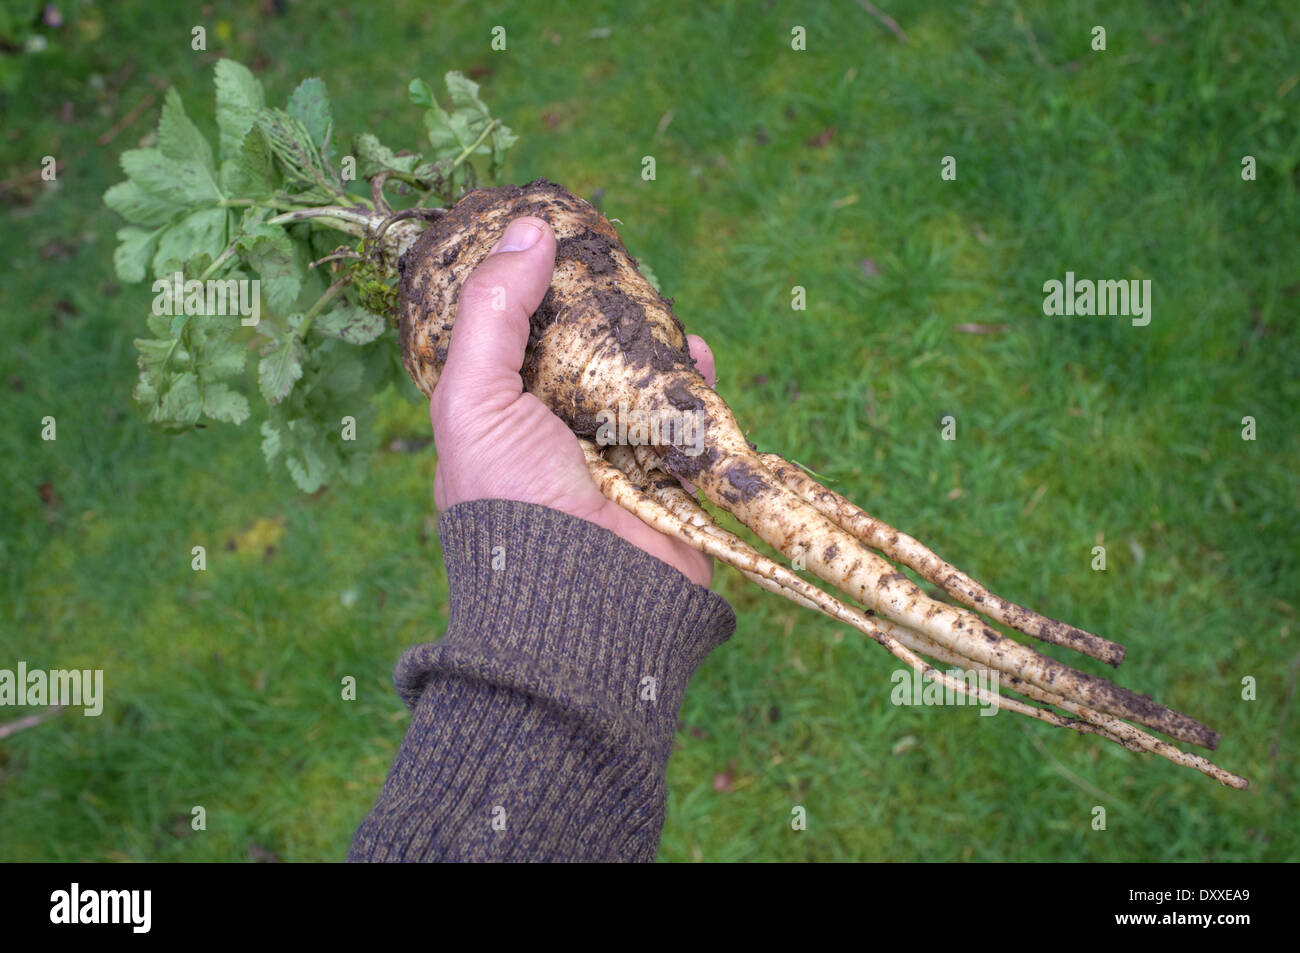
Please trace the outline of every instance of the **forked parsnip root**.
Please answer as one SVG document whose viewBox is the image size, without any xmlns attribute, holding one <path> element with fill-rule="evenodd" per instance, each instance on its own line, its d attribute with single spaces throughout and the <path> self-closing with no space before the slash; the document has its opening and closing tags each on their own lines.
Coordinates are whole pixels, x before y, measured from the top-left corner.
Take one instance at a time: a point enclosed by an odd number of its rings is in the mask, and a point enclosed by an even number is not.
<svg viewBox="0 0 1300 953">
<path fill-rule="evenodd" d="M 1220 736 L 1201 722 L 1095 675 L 1079 671 L 1001 634 L 971 610 L 931 598 L 893 565 L 806 500 L 770 471 L 748 444 L 730 437 L 734 422 L 722 400 L 709 392 L 698 397 L 721 433 L 714 438 L 716 458 L 709 467 L 686 471 L 679 461 L 681 451 L 671 448 L 663 455 L 665 471 L 692 480 L 711 502 L 728 510 L 766 542 L 788 558 L 800 558 L 809 571 L 850 598 L 980 664 L 1012 674 L 1047 691 L 1059 693 L 1093 709 L 1136 722 L 1177 739 L 1214 750 Z"/>
<path fill-rule="evenodd" d="M 1118 668 L 1126 651 L 1124 646 L 1078 628 L 1040 614 L 996 595 L 912 537 L 899 531 L 861 509 L 847 499 L 808 476 L 800 467 L 775 454 L 760 454 L 767 468 L 803 499 L 872 548 L 898 563 L 910 568 L 963 604 L 1017 630 L 1044 641 L 1065 646 Z"/>
<path fill-rule="evenodd" d="M 1113 716 L 1092 710 L 1070 699 L 1044 691 L 1009 674 L 1001 673 L 998 680 L 1009 689 L 1032 699 L 1061 708 L 1095 726 L 1098 734 L 1135 751 L 1145 751 L 1159 755 L 1174 763 L 1195 769 L 1233 788 L 1244 790 L 1250 785 L 1248 780 L 1219 767 L 1202 756 L 1182 750 Z M 937 653 L 943 651 L 941 647 L 923 635 L 880 619 L 881 626 L 911 648 L 936 659 L 970 669 L 971 663 L 958 657 L 948 659 Z"/>
<path fill-rule="evenodd" d="M 996 669 L 1000 684 L 1030 699 L 1069 711 L 1073 719 L 970 684 L 925 662 L 922 655 L 967 671 L 989 671 L 966 657 L 907 627 L 871 616 L 804 580 L 718 525 L 677 481 L 657 468 L 657 457 L 647 448 L 610 447 L 607 461 L 590 441 L 582 444 L 594 480 L 608 497 L 657 529 L 732 566 L 760 587 L 847 624 L 875 640 L 904 663 L 957 692 L 1058 727 L 1096 735 L 1134 751 L 1155 753 L 1175 763 L 1201 772 L 1239 790 L 1248 787 L 1248 781 L 1221 768 L 1201 756 L 1185 752 L 1110 715 L 1092 709 Z"/>
<path fill-rule="evenodd" d="M 708 386 L 691 359 L 685 332 L 671 305 L 640 273 L 610 222 L 586 202 L 554 184 L 539 180 L 526 186 L 472 191 L 408 244 L 401 238 L 400 337 L 405 367 L 425 395 L 432 394 L 450 350 L 461 293 L 513 218 L 538 215 L 549 223 L 558 243 L 550 288 L 532 316 L 519 381 L 584 440 L 596 441 L 607 414 L 663 420 L 690 414 L 703 441 L 688 452 L 671 440 L 664 441 L 660 469 L 675 478 L 692 482 L 715 505 L 726 510 L 787 559 L 799 558 L 810 572 L 848 598 L 970 662 L 1003 673 L 1086 710 L 1138 723 L 1183 741 L 1214 749 L 1220 737 L 1205 725 L 1096 676 L 1069 667 L 1002 634 L 971 609 L 933 598 L 867 544 L 865 528 L 849 512 L 829 511 L 801 495 L 772 470 L 749 443 L 727 404 Z M 1002 614 L 1033 630 L 1035 619 L 1007 605 Z M 718 546 L 712 531 L 694 530 L 677 520 L 677 529 Z M 1107 645 L 1082 633 L 1073 640 L 1106 656 Z M 399 221 L 384 234 L 383 242 L 412 222 Z M 894 549 L 905 564 L 919 553 Z M 972 599 L 981 593 L 957 579 Z M 1053 627 L 1037 623 L 1038 635 Z"/>
</svg>

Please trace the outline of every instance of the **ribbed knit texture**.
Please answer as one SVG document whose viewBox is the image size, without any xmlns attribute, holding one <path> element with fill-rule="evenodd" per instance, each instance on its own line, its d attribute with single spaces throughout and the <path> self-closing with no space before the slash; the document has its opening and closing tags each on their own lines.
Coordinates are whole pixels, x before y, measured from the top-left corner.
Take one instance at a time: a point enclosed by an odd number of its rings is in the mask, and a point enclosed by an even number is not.
<svg viewBox="0 0 1300 953">
<path fill-rule="evenodd" d="M 414 714 L 377 804 L 357 831 L 347 859 L 351 861 L 652 861 L 657 851 L 665 810 L 664 777 L 683 693 L 690 677 L 709 652 L 733 633 L 736 619 L 727 601 L 658 559 L 595 524 L 541 506 L 503 500 L 479 500 L 450 507 L 438 520 L 451 598 L 449 626 L 441 642 L 414 647 L 401 658 L 394 677 L 399 692 Z"/>
</svg>

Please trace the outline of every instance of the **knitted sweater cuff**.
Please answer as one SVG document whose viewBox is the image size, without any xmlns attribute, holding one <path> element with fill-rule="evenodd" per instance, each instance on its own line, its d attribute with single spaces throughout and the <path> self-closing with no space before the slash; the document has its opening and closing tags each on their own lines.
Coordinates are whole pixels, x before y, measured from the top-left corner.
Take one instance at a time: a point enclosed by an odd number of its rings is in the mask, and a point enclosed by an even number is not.
<svg viewBox="0 0 1300 953">
<path fill-rule="evenodd" d="M 665 811 L 665 773 L 682 695 L 696 666 L 735 629 L 735 615 L 723 598 L 600 526 L 541 506 L 501 500 L 480 500 L 450 507 L 439 520 L 451 597 L 449 628 L 440 643 L 417 646 L 402 656 L 394 679 L 413 715 L 378 801 L 353 838 L 350 861 L 542 860 L 649 861 L 655 858 Z"/>
<path fill-rule="evenodd" d="M 548 700 L 576 712 L 597 712 L 621 719 L 666 759 L 687 682 L 710 651 L 733 633 L 736 617 L 726 601 L 669 565 L 598 525 L 539 505 L 503 500 L 476 500 L 451 507 L 438 519 L 451 600 L 448 631 L 440 643 L 416 646 L 401 658 L 394 680 L 407 706 L 415 709 L 431 671 L 485 681 Z"/>
</svg>

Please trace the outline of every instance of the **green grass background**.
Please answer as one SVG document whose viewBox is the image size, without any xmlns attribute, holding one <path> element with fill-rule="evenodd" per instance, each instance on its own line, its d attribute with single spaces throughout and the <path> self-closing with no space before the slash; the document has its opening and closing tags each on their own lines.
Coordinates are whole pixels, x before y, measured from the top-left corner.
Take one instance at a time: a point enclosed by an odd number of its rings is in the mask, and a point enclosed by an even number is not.
<svg viewBox="0 0 1300 953">
<path fill-rule="evenodd" d="M 521 134 L 507 177 L 547 177 L 602 200 L 633 252 L 650 262 L 687 325 L 714 346 L 720 390 L 761 448 L 782 450 L 1005 595 L 1128 644 L 1120 681 L 1207 721 L 1225 734 L 1216 760 L 1254 782 L 1241 794 L 1195 772 L 1004 714 L 891 706 L 888 653 L 721 570 L 714 584 L 736 606 L 740 627 L 692 681 L 673 759 L 661 860 L 1239 860 L 1296 858 L 1300 644 L 1297 525 L 1299 19 L 1291 3 L 883 3 L 909 37 L 902 45 L 855 3 L 619 3 L 68 3 L 44 53 L 4 56 L 0 179 L 29 174 L 48 153 L 66 163 L 55 186 L 23 185 L 4 192 L 0 462 L 0 666 L 104 668 L 108 701 L 99 719 L 70 713 L 0 742 L 0 858 L 8 860 L 338 860 L 377 792 L 407 722 L 389 679 L 402 648 L 440 635 L 448 605 L 431 501 L 432 453 L 382 453 L 364 488 L 337 486 L 309 499 L 263 463 L 255 426 L 209 428 L 178 438 L 151 433 L 132 407 L 134 348 L 151 296 L 146 286 L 119 287 L 110 266 L 116 220 L 99 198 L 120 176 L 116 158 L 154 128 L 157 102 L 105 146 L 97 138 L 159 85 L 174 84 L 210 130 L 213 61 L 228 54 L 254 66 L 276 102 L 309 74 L 326 79 L 340 127 L 418 149 L 420 112 L 405 97 L 409 78 L 473 69 L 493 110 Z M 1120 318 L 1044 317 L 1041 285 L 1069 269 L 1081 277 L 1152 279 L 1155 317 L 1145 329 Z M 427 435 L 425 412 L 389 395 L 380 418 L 385 442 Z M 208 572 L 190 571 L 190 548 L 208 547 Z M 58 418 L 58 441 L 39 440 L 42 416 Z M 207 27 L 208 53 L 190 50 L 190 29 Z M 508 52 L 489 49 L 493 26 L 507 27 Z M 1006 325 L 999 334 L 962 333 L 966 322 Z M 207 808 L 207 831 L 188 829 L 193 805 Z M 1241 156 L 1256 156 L 1258 181 L 1241 180 Z M 940 440 L 939 419 L 957 418 L 958 440 Z M 344 675 L 358 679 L 357 701 L 339 700 Z M 1107 571 L 1091 571 L 1091 548 L 1106 545 Z M 1092 26 L 1107 28 L 1107 51 L 1090 50 Z M 942 156 L 957 158 L 957 181 L 940 180 Z M 641 181 L 642 156 L 656 156 L 657 181 Z M 807 288 L 807 311 L 790 310 L 793 285 Z M 790 829 L 795 804 L 808 809 L 807 831 Z M 790 49 L 793 26 L 807 28 L 807 51 Z M 1256 417 L 1258 440 L 1241 439 L 1244 415 Z M 1257 680 L 1257 700 L 1242 700 L 1242 677 Z M 1093 830 L 1093 806 L 1107 809 L 1107 830 Z"/>
</svg>

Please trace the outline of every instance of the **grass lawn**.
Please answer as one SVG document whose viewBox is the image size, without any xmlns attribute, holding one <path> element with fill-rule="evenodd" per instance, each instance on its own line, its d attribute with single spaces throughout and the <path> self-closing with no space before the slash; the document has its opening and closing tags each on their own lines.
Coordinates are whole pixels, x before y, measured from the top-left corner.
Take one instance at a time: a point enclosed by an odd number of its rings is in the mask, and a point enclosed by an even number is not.
<svg viewBox="0 0 1300 953">
<path fill-rule="evenodd" d="M 722 392 L 761 449 L 782 451 L 1006 596 L 1127 644 L 1119 680 L 1221 730 L 1217 762 L 1253 781 L 1243 794 L 1167 762 L 1004 714 L 891 705 L 893 658 L 872 643 L 719 570 L 714 584 L 736 607 L 740 627 L 691 682 L 672 763 L 661 860 L 1283 860 L 1299 856 L 1300 471 L 1300 201 L 1300 13 L 1292 3 L 881 3 L 907 33 L 903 44 L 856 4 L 462 3 L 101 3 L 69 2 L 44 51 L 0 57 L 0 152 L 4 426 L 0 431 L 0 668 L 103 668 L 107 701 L 98 719 L 74 711 L 0 741 L 0 860 L 338 860 L 377 792 L 408 720 L 389 680 L 402 649 L 441 634 L 448 606 L 431 496 L 434 457 L 427 448 L 381 452 L 366 483 L 305 496 L 263 461 L 255 422 L 170 436 L 152 432 L 132 406 L 135 349 L 152 296 L 147 285 L 121 286 L 111 268 L 117 219 L 100 197 L 121 175 L 116 158 L 152 130 L 168 83 L 211 131 L 213 62 L 228 55 L 253 66 L 277 104 L 307 75 L 326 80 L 341 128 L 418 149 L 421 129 L 405 85 L 456 68 L 477 77 L 489 106 L 521 136 L 506 173 L 513 182 L 544 176 L 603 203 L 633 253 L 649 262 L 689 328 L 713 344 Z M 1070 271 L 1080 278 L 1151 280 L 1151 318 L 1044 316 L 1043 284 Z M 427 438 L 426 411 L 387 393 L 379 417 L 384 446 Z M 24 181 L 48 154 L 61 163 L 56 184 Z M 190 570 L 193 546 L 207 547 L 207 572 Z M 207 52 L 190 49 L 193 26 L 206 27 Z M 44 416 L 57 418 L 57 441 L 40 440 Z M 207 830 L 189 829 L 193 806 L 206 808 Z M 807 831 L 791 830 L 793 807 L 807 809 Z M 506 27 L 507 51 L 490 48 L 495 25 Z M 339 698 L 346 675 L 357 679 L 356 701 Z M 806 51 L 790 48 L 795 26 L 806 29 Z M 655 181 L 640 177 L 645 155 L 656 158 Z"/>
</svg>

